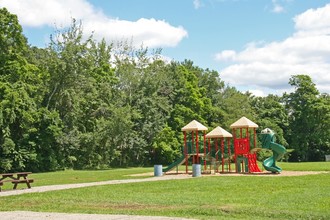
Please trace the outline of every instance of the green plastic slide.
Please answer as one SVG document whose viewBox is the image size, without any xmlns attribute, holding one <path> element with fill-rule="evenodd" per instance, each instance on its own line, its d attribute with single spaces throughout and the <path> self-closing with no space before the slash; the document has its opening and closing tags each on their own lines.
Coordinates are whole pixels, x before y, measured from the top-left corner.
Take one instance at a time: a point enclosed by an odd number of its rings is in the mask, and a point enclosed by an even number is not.
<svg viewBox="0 0 330 220">
<path fill-rule="evenodd" d="M 274 173 L 279 173 L 283 170 L 280 167 L 276 166 L 276 161 L 282 158 L 286 151 L 285 147 L 276 143 L 271 143 L 270 146 L 270 148 L 273 152 L 273 156 L 270 157 L 264 160 L 263 163 L 264 168 L 268 171 L 270 171 Z"/>
<path fill-rule="evenodd" d="M 185 156 L 184 155 L 178 159 L 174 162 L 165 168 L 163 168 L 163 172 L 167 172 L 170 171 L 176 167 L 184 163 L 186 160 Z"/>
<path fill-rule="evenodd" d="M 274 132 L 270 129 L 266 128 L 261 132 L 262 142 L 262 148 L 264 148 L 272 150 L 273 154 L 274 155 L 268 158 L 263 161 L 263 168 L 264 166 L 265 170 L 270 171 L 274 173 L 279 173 L 283 170 L 280 167 L 276 166 L 276 161 L 282 158 L 283 156 L 286 152 L 286 148 L 283 146 L 279 144 L 275 143 L 275 136 Z"/>
</svg>

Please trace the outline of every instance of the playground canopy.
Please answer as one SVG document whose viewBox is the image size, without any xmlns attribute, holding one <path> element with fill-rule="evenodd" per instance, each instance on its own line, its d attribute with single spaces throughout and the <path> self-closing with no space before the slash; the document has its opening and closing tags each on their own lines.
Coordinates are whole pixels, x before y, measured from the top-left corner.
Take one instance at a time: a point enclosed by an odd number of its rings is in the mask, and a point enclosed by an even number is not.
<svg viewBox="0 0 330 220">
<path fill-rule="evenodd" d="M 232 124 L 231 124 L 230 128 L 258 128 L 258 125 L 247 118 L 245 117 L 243 117 L 241 118 Z"/>
<path fill-rule="evenodd" d="M 222 128 L 218 126 L 206 135 L 206 138 L 219 138 L 232 137 L 232 134 L 231 134 Z"/>
<path fill-rule="evenodd" d="M 209 129 L 197 121 L 195 120 L 192 121 L 181 129 L 183 131 L 205 131 Z"/>
</svg>

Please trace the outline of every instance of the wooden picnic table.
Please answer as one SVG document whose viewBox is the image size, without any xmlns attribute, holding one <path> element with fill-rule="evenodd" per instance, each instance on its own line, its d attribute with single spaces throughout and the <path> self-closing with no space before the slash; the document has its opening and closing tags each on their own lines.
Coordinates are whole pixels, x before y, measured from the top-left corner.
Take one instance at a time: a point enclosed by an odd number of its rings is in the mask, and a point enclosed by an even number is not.
<svg viewBox="0 0 330 220">
<path fill-rule="evenodd" d="M 25 183 L 26 184 L 28 188 L 32 188 L 31 187 L 30 183 L 33 183 L 34 180 L 33 179 L 29 179 L 28 176 L 30 174 L 32 174 L 32 172 L 17 172 L 15 173 L 4 173 L 0 174 L 0 192 L 1 190 L 1 186 L 2 186 L 4 182 L 10 182 L 15 185 L 13 185 L 13 189 L 17 189 L 17 185 L 23 183 Z"/>
</svg>

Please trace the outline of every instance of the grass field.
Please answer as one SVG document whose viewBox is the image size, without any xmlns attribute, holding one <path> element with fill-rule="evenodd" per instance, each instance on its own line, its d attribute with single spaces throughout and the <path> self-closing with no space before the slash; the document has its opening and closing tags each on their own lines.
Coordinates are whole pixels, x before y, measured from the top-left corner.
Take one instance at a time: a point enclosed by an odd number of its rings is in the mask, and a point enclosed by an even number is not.
<svg viewBox="0 0 330 220">
<path fill-rule="evenodd" d="M 283 170 L 294 171 L 330 171 L 330 162 L 313 162 L 295 163 L 277 162 L 276 164 L 282 168 Z"/>
<path fill-rule="evenodd" d="M 41 173 L 34 173 L 30 176 L 34 181 L 33 186 L 42 186 L 63 184 L 82 183 L 103 181 L 110 180 L 128 179 L 141 178 L 146 178 L 146 176 L 131 176 L 134 174 L 139 174 L 153 171 L 153 168 L 149 167 L 150 168 L 126 168 L 118 169 L 96 170 L 69 170 L 53 172 Z M 9 184 L 6 184 L 1 188 L 5 190 L 11 189 L 12 186 Z M 23 186 L 19 186 L 18 188 Z"/>
<path fill-rule="evenodd" d="M 0 198 L 0 211 L 15 210 L 46 211 L 53 212 L 84 213 L 120 214 L 171 216 L 204 219 L 330 219 L 330 173 L 301 176 L 204 176 L 200 178 L 154 182 L 135 183 L 118 185 L 109 185 L 34 194 L 28 194 Z M 93 171 L 93 175 L 87 174 L 92 171 L 67 171 L 41 174 L 33 174 L 36 180 L 35 187 L 40 180 L 40 185 L 50 185 L 55 178 L 58 184 L 67 179 L 65 183 L 76 182 L 74 181 L 85 182 L 130 178 L 129 174 L 136 173 L 151 172 L 153 168 L 132 168 L 130 169 L 117 169 L 102 171 Z M 330 163 L 278 163 L 285 170 L 330 171 Z M 76 175 L 77 179 L 71 177 Z"/>
</svg>

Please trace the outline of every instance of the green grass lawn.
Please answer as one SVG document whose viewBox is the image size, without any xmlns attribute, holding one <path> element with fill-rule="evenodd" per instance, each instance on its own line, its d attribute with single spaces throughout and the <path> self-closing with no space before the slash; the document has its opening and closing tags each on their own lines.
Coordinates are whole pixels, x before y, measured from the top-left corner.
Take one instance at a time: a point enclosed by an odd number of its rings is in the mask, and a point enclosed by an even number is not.
<svg viewBox="0 0 330 220">
<path fill-rule="evenodd" d="M 147 176 L 133 176 L 131 175 L 144 173 L 153 172 L 153 168 L 150 167 L 146 168 L 126 168 L 118 169 L 96 170 L 69 170 L 53 172 L 41 173 L 34 173 L 28 176 L 34 180 L 33 186 L 41 186 L 52 185 L 65 184 L 82 183 L 103 181 L 110 180 L 130 179 L 139 178 L 144 178 Z M 4 184 L 3 189 L 6 190 L 11 189 L 12 185 L 10 184 Z M 18 188 L 23 187 L 27 187 L 23 185 L 19 185 Z"/>
<path fill-rule="evenodd" d="M 296 171 L 330 171 L 330 162 L 305 162 L 295 163 L 289 162 L 291 163 L 283 162 L 277 162 L 276 164 L 282 168 L 283 170 Z"/>
<path fill-rule="evenodd" d="M 153 172 L 153 168 L 149 167 L 147 168 L 122 168 L 118 169 L 96 170 L 69 170 L 53 172 L 45 173 L 36 173 L 31 175 L 32 178 L 36 180 L 33 186 L 50 185 L 61 184 L 80 183 L 93 182 L 110 180 L 129 179 L 139 178 L 143 178 L 143 176 L 134 176 L 134 174 L 139 174 L 144 173 Z"/>
<path fill-rule="evenodd" d="M 126 214 L 172 216 L 202 219 L 330 219 L 330 173 L 323 174 L 300 176 L 208 176 L 183 180 L 174 180 L 154 182 L 147 182 L 113 185 L 109 185 L 66 190 L 6 197 L 0 197 L 0 211 L 19 210 L 80 213 Z M 80 182 L 86 182 L 106 180 L 107 178 L 120 179 L 126 178 L 131 172 L 136 173 L 151 172 L 153 168 L 132 168 L 130 169 L 116 169 L 104 171 L 96 171 L 93 178 L 86 175 L 77 174 Z M 290 165 L 290 163 L 278 163 L 285 170 L 330 171 L 330 163 L 302 163 Z M 45 174 L 34 174 L 42 182 L 45 177 L 45 183 L 49 184 L 54 175 L 61 179 L 70 178 L 76 173 L 88 171 L 65 171 Z M 103 172 L 108 174 L 101 174 Z"/>
</svg>

